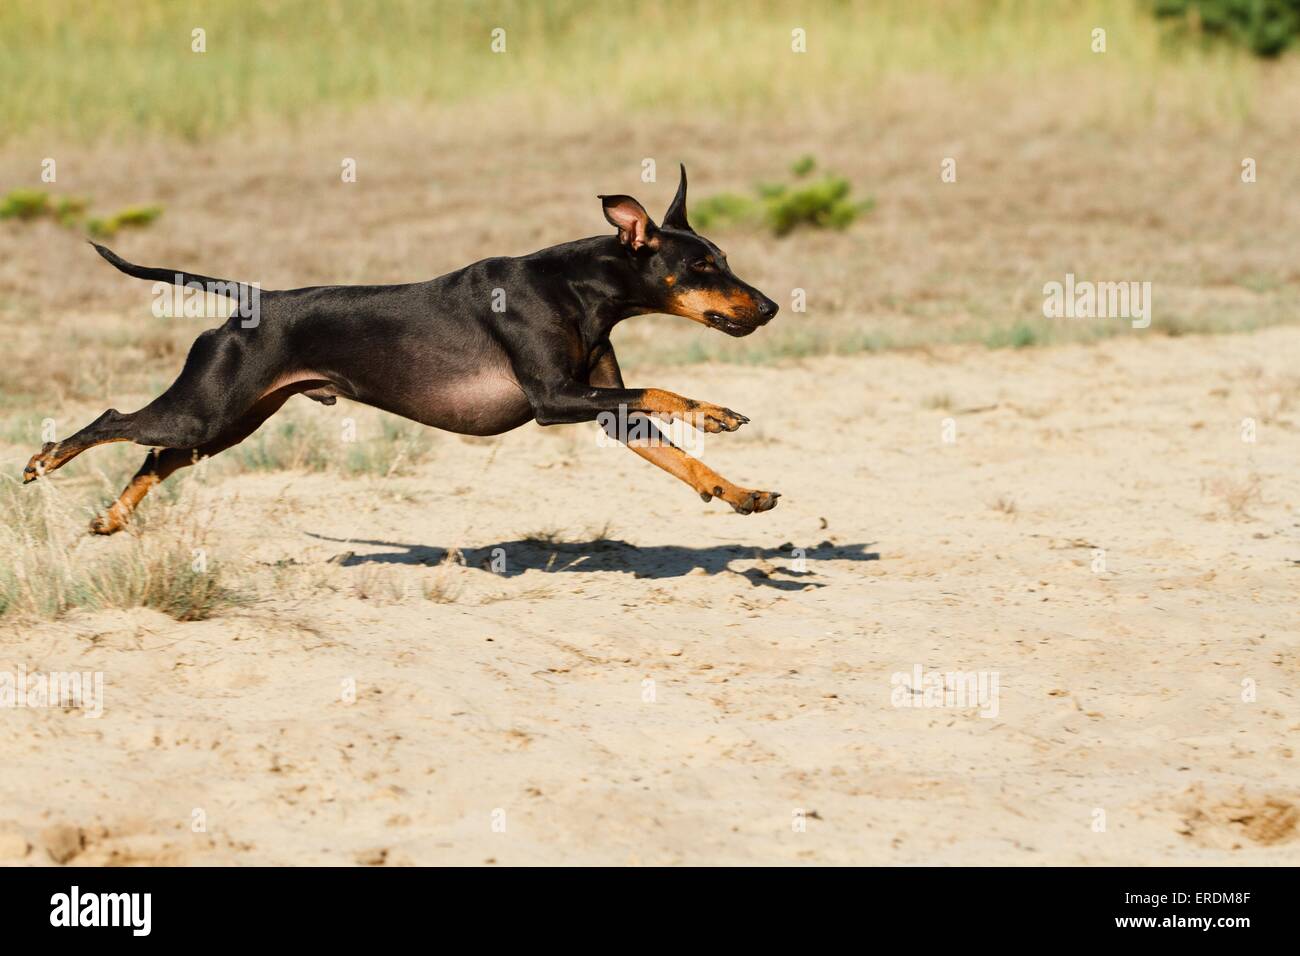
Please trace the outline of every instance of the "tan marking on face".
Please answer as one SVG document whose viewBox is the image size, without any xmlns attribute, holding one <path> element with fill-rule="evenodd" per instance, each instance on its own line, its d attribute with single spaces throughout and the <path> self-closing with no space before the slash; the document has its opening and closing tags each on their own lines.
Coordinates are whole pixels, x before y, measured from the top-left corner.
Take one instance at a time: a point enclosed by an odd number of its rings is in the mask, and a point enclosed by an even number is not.
<svg viewBox="0 0 1300 956">
<path fill-rule="evenodd" d="M 672 275 L 668 275 L 664 280 L 666 284 L 671 287 L 676 281 L 676 277 Z"/>
<path fill-rule="evenodd" d="M 712 311 L 731 317 L 736 311 L 751 310 L 756 306 L 751 296 L 740 290 L 731 295 L 711 290 L 687 290 L 677 295 L 670 303 L 670 314 L 677 315 L 707 324 L 704 316 L 706 312 Z"/>
</svg>

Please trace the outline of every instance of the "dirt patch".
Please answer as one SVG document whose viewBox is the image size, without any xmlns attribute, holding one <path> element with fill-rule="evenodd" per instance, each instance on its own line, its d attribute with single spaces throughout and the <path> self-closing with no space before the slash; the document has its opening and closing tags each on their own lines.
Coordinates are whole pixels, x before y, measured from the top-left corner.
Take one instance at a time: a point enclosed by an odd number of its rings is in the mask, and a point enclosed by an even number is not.
<svg viewBox="0 0 1300 956">
<path fill-rule="evenodd" d="M 1201 846 L 1237 850 L 1249 845 L 1270 846 L 1294 842 L 1300 834 L 1300 808 L 1293 797 L 1239 794 L 1229 799 L 1217 802 L 1206 798 L 1198 789 L 1193 800 L 1184 811 L 1186 828 L 1181 833 Z"/>
</svg>

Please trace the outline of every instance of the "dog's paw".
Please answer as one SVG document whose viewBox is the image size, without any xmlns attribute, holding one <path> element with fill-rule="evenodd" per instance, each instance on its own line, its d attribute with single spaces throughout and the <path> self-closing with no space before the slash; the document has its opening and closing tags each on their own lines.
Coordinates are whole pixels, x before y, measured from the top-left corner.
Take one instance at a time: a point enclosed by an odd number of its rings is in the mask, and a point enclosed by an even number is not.
<svg viewBox="0 0 1300 956">
<path fill-rule="evenodd" d="M 750 422 L 747 417 L 725 407 L 704 403 L 700 403 L 692 412 L 690 418 L 693 425 L 708 433 L 729 432 L 735 431 L 744 424 Z"/>
<path fill-rule="evenodd" d="M 730 504 L 736 512 L 744 515 L 772 510 L 776 505 L 781 493 L 738 488 L 726 489 L 720 486 L 715 486 L 712 491 L 700 490 L 701 499 L 706 502 L 711 501 L 713 497 L 718 497 Z"/>
<path fill-rule="evenodd" d="M 89 532 L 98 535 L 110 535 L 122 530 L 125 525 L 123 521 L 116 519 L 110 512 L 96 517 L 89 523 Z"/>
<path fill-rule="evenodd" d="M 745 515 L 772 510 L 780 497 L 780 493 L 756 490 L 739 489 L 735 500 L 729 501 L 737 513 Z"/>
<path fill-rule="evenodd" d="M 52 463 L 51 453 L 55 447 L 55 442 L 46 442 L 40 452 L 32 456 L 23 471 L 22 480 L 24 484 L 33 481 L 42 476 L 49 470 Z"/>
</svg>

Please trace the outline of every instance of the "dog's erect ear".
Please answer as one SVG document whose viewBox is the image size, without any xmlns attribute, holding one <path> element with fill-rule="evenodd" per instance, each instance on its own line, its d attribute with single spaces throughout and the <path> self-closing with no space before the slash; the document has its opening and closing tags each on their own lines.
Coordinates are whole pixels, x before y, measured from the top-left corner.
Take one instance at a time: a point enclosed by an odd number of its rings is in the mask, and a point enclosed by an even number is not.
<svg viewBox="0 0 1300 956">
<path fill-rule="evenodd" d="M 650 218 L 644 207 L 635 199 L 626 195 L 599 196 L 602 201 L 604 214 L 607 220 L 619 229 L 619 240 L 626 245 L 630 245 L 633 250 L 639 250 L 644 247 L 658 248 L 657 226 Z"/>
<path fill-rule="evenodd" d="M 680 180 L 676 194 L 663 219 L 664 226 L 675 229 L 692 231 L 687 219 L 686 207 L 687 187 L 687 177 L 685 167 L 681 163 L 680 170 Z"/>
</svg>

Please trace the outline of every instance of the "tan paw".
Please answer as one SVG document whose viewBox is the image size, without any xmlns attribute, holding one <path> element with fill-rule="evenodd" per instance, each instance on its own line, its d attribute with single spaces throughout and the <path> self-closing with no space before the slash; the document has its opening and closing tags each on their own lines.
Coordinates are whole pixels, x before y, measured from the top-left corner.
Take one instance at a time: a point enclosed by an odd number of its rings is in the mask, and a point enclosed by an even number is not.
<svg viewBox="0 0 1300 956">
<path fill-rule="evenodd" d="M 43 445 L 42 450 L 31 458 L 23 471 L 22 482 L 28 483 L 41 477 L 54 468 L 51 453 L 55 447 L 55 443 L 48 442 Z"/>
<path fill-rule="evenodd" d="M 121 520 L 110 514 L 95 517 L 90 523 L 89 530 L 92 534 L 103 535 L 110 535 L 122 530 L 125 526 L 125 521 Z"/>
<path fill-rule="evenodd" d="M 702 500 L 707 502 L 718 496 L 732 506 L 734 510 L 741 514 L 748 514 L 772 510 L 776 505 L 781 493 L 745 489 L 734 487 L 729 491 L 720 486 L 715 486 L 711 492 L 703 489 L 700 493 Z"/>
<path fill-rule="evenodd" d="M 753 513 L 768 511 L 776 506 L 781 493 L 756 490 L 737 489 L 738 493 L 733 499 L 729 498 L 728 502 L 738 513 L 746 515 Z"/>
<path fill-rule="evenodd" d="M 747 417 L 725 407 L 700 402 L 687 416 L 688 420 L 695 427 L 709 433 L 715 433 L 724 431 L 731 432 L 736 431 L 740 426 L 749 422 Z"/>
</svg>

